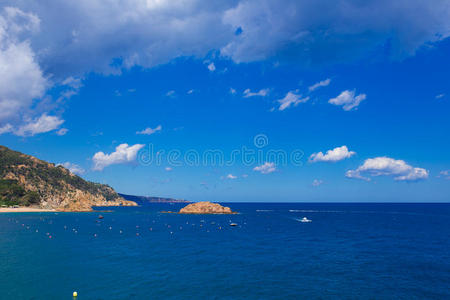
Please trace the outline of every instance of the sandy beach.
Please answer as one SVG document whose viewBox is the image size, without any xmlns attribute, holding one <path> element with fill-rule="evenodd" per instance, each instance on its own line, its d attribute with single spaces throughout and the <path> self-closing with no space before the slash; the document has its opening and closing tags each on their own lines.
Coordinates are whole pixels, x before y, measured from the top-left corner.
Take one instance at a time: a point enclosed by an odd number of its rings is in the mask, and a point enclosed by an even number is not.
<svg viewBox="0 0 450 300">
<path fill-rule="evenodd" d="M 0 213 L 4 213 L 19 212 L 53 212 L 57 210 L 49 209 L 45 209 L 30 207 L 20 207 L 18 208 L 0 208 Z"/>
</svg>

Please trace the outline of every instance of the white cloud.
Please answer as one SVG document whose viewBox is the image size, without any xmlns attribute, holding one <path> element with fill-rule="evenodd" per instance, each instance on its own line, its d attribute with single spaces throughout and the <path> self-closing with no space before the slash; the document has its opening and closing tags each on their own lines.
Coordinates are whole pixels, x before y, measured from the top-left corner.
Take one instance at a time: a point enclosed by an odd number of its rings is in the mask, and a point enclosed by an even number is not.
<svg viewBox="0 0 450 300">
<path fill-rule="evenodd" d="M 328 79 L 318 82 L 311 86 L 309 86 L 309 91 L 311 91 L 311 92 L 321 87 L 324 87 L 329 85 L 331 81 L 331 79 Z"/>
<path fill-rule="evenodd" d="M 269 89 L 262 89 L 257 92 L 251 92 L 251 90 L 250 89 L 246 89 L 243 93 L 243 97 L 246 98 L 257 96 L 261 96 L 262 97 L 267 96 Z"/>
<path fill-rule="evenodd" d="M 0 135 L 6 133 L 12 132 L 13 130 L 13 129 L 12 125 L 8 123 L 9 124 L 3 125 L 5 126 L 0 127 Z"/>
<path fill-rule="evenodd" d="M 443 40 L 450 35 L 449 26 L 450 8 L 445 0 L 427 1 L 413 1 L 401 0 L 397 1 L 381 0 L 353 1 L 349 0 L 333 1 L 248 0 L 240 2 L 233 8 L 226 10 L 222 21 L 236 29 L 240 28 L 241 34 L 235 36 L 221 50 L 222 55 L 230 56 L 235 62 L 246 62 L 265 59 L 289 49 L 282 58 L 300 61 L 308 64 L 320 64 L 345 60 L 357 60 L 378 46 L 389 40 L 392 46 L 390 56 L 397 58 L 412 54 L 421 46 L 428 42 Z"/>
<path fill-rule="evenodd" d="M 170 167 L 166 167 L 165 170 L 165 171 L 169 171 L 168 172 L 173 170 L 174 169 Z"/>
<path fill-rule="evenodd" d="M 450 170 L 444 170 L 439 173 L 441 177 L 442 176 L 446 178 L 446 179 L 450 179 Z"/>
<path fill-rule="evenodd" d="M 285 97 L 276 101 L 281 104 L 280 105 L 278 109 L 278 110 L 282 111 L 291 106 L 291 105 L 296 106 L 301 103 L 305 103 L 311 98 L 307 97 L 302 98 L 302 95 L 296 93 L 296 91 L 289 91 L 285 96 Z"/>
<path fill-rule="evenodd" d="M 175 91 L 173 90 L 171 90 L 167 92 L 166 95 L 166 96 L 171 97 L 175 96 Z"/>
<path fill-rule="evenodd" d="M 193 0 L 175 0 L 171 1 L 153 0 L 133 0 L 117 2 L 112 6 L 109 0 L 47 1 L 9 1 L 5 2 L 18 8 L 4 8 L 2 24 L 16 24 L 4 27 L 9 34 L 31 42 L 33 53 L 39 53 L 39 64 L 59 79 L 96 72 L 118 74 L 125 68 L 140 66 L 147 68 L 166 63 L 177 57 L 194 57 L 202 59 L 216 49 L 220 49 L 219 55 L 232 58 L 236 62 L 263 60 L 278 54 L 277 61 L 291 59 L 308 64 L 321 64 L 331 61 L 360 59 L 362 53 L 366 53 L 389 40 L 391 45 L 390 54 L 396 58 L 412 54 L 422 45 L 441 40 L 449 36 L 450 8 L 446 0 L 422 1 L 400 1 L 378 0 L 359 1 L 345 0 L 340 1 L 244 0 L 226 1 L 218 3 Z"/>
<path fill-rule="evenodd" d="M 79 165 L 68 162 L 64 162 L 66 163 L 57 164 L 57 166 L 60 165 L 64 167 L 70 171 L 70 172 L 74 174 L 81 175 L 85 173 L 85 170 L 81 167 Z"/>
<path fill-rule="evenodd" d="M 194 89 L 191 89 L 187 91 L 187 94 L 193 94 L 194 93 Z"/>
<path fill-rule="evenodd" d="M 28 39 L 24 39 L 24 36 L 37 32 L 39 29 L 39 18 L 33 14 L 25 13 L 17 8 L 7 7 L 0 13 L 0 111 L 0 121 L 12 120 L 19 121 L 21 117 L 31 106 L 34 99 L 42 98 L 49 84 L 36 60 L 36 56 Z"/>
<path fill-rule="evenodd" d="M 439 94 L 435 96 L 436 99 L 440 99 L 444 97 L 446 95 L 442 93 L 443 94 Z"/>
<path fill-rule="evenodd" d="M 60 85 L 67 88 L 65 88 L 60 94 L 60 98 L 59 96 L 58 101 L 64 100 L 65 99 L 69 99 L 73 96 L 78 94 L 81 87 L 83 87 L 82 79 L 71 76 L 63 80 Z"/>
<path fill-rule="evenodd" d="M 405 161 L 401 160 L 397 160 L 387 157 L 378 157 L 365 160 L 365 162 L 355 170 L 350 170 L 346 172 L 346 177 L 351 178 L 363 179 L 364 180 L 369 181 L 372 179 L 368 176 L 374 177 L 375 176 L 393 176 L 395 181 L 415 181 L 428 178 L 429 173 L 426 169 L 415 167 L 408 165 Z"/>
<path fill-rule="evenodd" d="M 252 169 L 255 171 L 259 172 L 263 174 L 268 174 L 273 172 L 276 171 L 276 167 L 274 163 L 270 162 L 266 162 L 262 165 L 258 166 Z"/>
<path fill-rule="evenodd" d="M 145 146 L 142 144 L 137 144 L 130 146 L 125 143 L 116 147 L 115 151 L 109 154 L 105 154 L 104 152 L 96 152 L 92 159 L 94 163 L 93 169 L 99 171 L 103 170 L 106 167 L 115 164 L 121 164 L 135 162 L 138 151 Z"/>
<path fill-rule="evenodd" d="M 157 132 L 162 130 L 162 126 L 160 125 L 156 126 L 158 127 L 151 129 L 153 128 L 147 128 L 141 131 L 136 132 L 136 134 L 147 135 L 151 135 Z"/>
<path fill-rule="evenodd" d="M 76 77 L 71 76 L 62 81 L 62 85 L 68 86 L 74 89 L 78 89 L 82 87 L 83 86 L 82 82 L 80 78 L 76 78 Z"/>
<path fill-rule="evenodd" d="M 237 179 L 237 176 L 230 174 L 229 174 L 225 177 L 228 179 Z"/>
<path fill-rule="evenodd" d="M 325 153 L 327 154 L 323 154 L 323 152 L 313 153 L 309 158 L 309 162 L 335 162 L 343 160 L 352 156 L 356 154 L 356 152 L 348 150 L 347 146 L 343 146 L 334 148 L 335 149 L 329 150 Z"/>
<path fill-rule="evenodd" d="M 40 133 L 44 133 L 58 129 L 58 127 L 64 123 L 65 121 L 56 116 L 48 116 L 47 114 L 43 114 L 38 118 L 32 120 L 28 120 L 25 124 L 14 130 L 14 134 L 21 136 L 33 136 Z"/>
<path fill-rule="evenodd" d="M 339 95 L 335 98 L 330 99 L 328 102 L 334 105 L 343 106 L 344 111 L 348 111 L 359 106 L 360 102 L 366 99 L 366 95 L 364 94 L 360 94 L 356 96 L 355 95 L 355 90 L 345 90 Z"/>
<path fill-rule="evenodd" d="M 35 53 L 42 53 L 42 63 L 58 75 L 62 73 L 76 74 L 93 72 L 119 72 L 121 67 L 129 68 L 135 65 L 150 67 L 164 63 L 181 56 L 204 58 L 211 50 L 220 49 L 220 55 L 230 57 L 236 62 L 261 60 L 281 53 L 281 61 L 285 57 L 308 63 L 320 63 L 345 59 L 359 59 L 361 51 L 365 53 L 390 39 L 391 55 L 398 56 L 410 54 L 425 43 L 445 39 L 449 34 L 449 8 L 446 0 L 424 1 L 406 1 L 370 0 L 361 2 L 349 0 L 335 1 L 279 0 L 242 0 L 206 3 L 198 0 L 175 0 L 171 1 L 153 0 L 133 0 L 118 2 L 111 6 L 109 0 L 79 0 L 74 3 L 65 1 L 60 2 L 54 1 L 9 1 L 15 5 L 41 18 L 44 30 L 32 41 L 36 46 Z M 122 58 L 119 64 L 110 64 L 115 58 Z M 240 34 L 234 34 L 239 27 Z"/>
<path fill-rule="evenodd" d="M 311 184 L 315 187 L 319 186 L 324 183 L 323 182 L 323 181 L 318 179 L 314 179 L 313 183 Z"/>
<path fill-rule="evenodd" d="M 216 70 L 216 68 L 214 64 L 215 63 L 210 63 L 210 65 L 209 63 L 207 67 L 208 69 L 208 70 L 212 72 Z"/>
<path fill-rule="evenodd" d="M 111 5 L 111 0 L 45 1 L 18 1 L 6 0 L 0 15 L 0 90 L 0 122 L 15 125 L 10 119 L 37 116 L 28 112 L 33 102 L 43 97 L 53 81 L 59 83 L 68 78 L 79 78 L 94 72 L 105 74 L 119 74 L 124 70 L 137 66 L 148 68 L 167 63 L 178 57 L 191 57 L 203 59 L 213 51 L 220 48 L 218 55 L 232 59 L 236 63 L 262 60 L 276 56 L 277 61 L 293 60 L 307 64 L 322 64 L 359 59 L 389 40 L 391 57 L 398 58 L 413 54 L 420 47 L 447 38 L 450 34 L 450 8 L 447 0 L 421 1 L 400 1 L 378 0 L 359 1 L 347 0 L 337 1 L 277 0 L 241 0 L 218 2 L 207 2 L 195 0 L 137 0 L 121 1 Z M 72 90 L 63 93 L 62 97 L 71 97 L 76 91 Z M 4 7 L 9 4 L 17 7 Z"/>
<path fill-rule="evenodd" d="M 57 135 L 62 136 L 66 134 L 69 130 L 66 128 L 63 128 L 59 129 L 56 133 Z"/>
</svg>

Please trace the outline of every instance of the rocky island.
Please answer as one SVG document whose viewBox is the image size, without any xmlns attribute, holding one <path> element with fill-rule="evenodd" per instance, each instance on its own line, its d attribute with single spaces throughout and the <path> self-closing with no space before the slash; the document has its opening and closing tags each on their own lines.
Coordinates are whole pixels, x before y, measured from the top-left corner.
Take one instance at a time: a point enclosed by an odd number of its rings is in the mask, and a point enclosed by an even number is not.
<svg viewBox="0 0 450 300">
<path fill-rule="evenodd" d="M 62 166 L 60 166 L 40 160 L 35 157 L 27 155 L 14 151 L 3 146 L 0 146 L 0 206 L 6 211 L 11 211 L 10 207 L 14 207 L 22 209 L 29 208 L 29 211 L 35 211 L 40 209 L 43 211 L 92 211 L 92 207 L 97 206 L 138 206 L 134 201 L 128 201 L 119 196 L 114 189 L 107 185 L 89 182 L 74 174 Z"/>
<path fill-rule="evenodd" d="M 178 213 L 181 214 L 236 214 L 236 212 L 234 212 L 228 207 L 223 206 L 219 204 L 205 201 L 206 202 L 199 202 L 190 204 L 181 209 Z"/>
</svg>

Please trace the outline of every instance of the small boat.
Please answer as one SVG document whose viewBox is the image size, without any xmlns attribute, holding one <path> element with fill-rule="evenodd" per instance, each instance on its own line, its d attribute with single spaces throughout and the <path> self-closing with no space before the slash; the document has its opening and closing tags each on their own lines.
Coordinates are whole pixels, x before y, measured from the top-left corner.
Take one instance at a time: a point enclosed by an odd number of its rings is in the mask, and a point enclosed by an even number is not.
<svg viewBox="0 0 450 300">
<path fill-rule="evenodd" d="M 307 223 L 308 223 L 313 221 L 305 217 L 303 217 L 300 221 L 300 222 Z"/>
<path fill-rule="evenodd" d="M 103 219 L 104 218 L 101 214 L 100 216 L 99 214 L 98 219 Z"/>
<path fill-rule="evenodd" d="M 235 223 L 230 223 L 230 226 L 237 226 L 239 224 Z"/>
</svg>

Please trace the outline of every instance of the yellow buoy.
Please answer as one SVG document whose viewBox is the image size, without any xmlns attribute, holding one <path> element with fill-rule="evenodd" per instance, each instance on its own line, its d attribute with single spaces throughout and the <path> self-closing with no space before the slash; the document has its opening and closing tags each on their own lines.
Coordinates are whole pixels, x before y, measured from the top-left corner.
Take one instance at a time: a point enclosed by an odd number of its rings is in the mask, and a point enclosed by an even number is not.
<svg viewBox="0 0 450 300">
<path fill-rule="evenodd" d="M 73 292 L 73 297 L 77 297 L 78 295 L 76 291 Z"/>
</svg>

